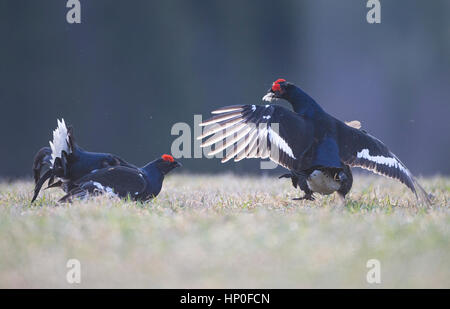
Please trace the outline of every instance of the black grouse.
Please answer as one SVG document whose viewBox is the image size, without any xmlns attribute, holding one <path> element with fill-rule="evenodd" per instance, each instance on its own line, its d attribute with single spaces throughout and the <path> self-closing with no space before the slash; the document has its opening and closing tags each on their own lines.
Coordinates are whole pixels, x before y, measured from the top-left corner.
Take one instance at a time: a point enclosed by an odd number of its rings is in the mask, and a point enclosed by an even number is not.
<svg viewBox="0 0 450 309">
<path fill-rule="evenodd" d="M 38 151 L 34 158 L 33 169 L 33 173 L 35 184 L 34 195 L 31 202 L 34 202 L 38 195 L 41 188 L 47 179 L 48 181 L 48 187 L 61 187 L 65 192 L 69 192 L 74 186 L 75 181 L 90 173 L 91 171 L 108 167 L 121 166 L 132 168 L 138 168 L 113 154 L 88 152 L 79 147 L 75 142 L 72 126 L 67 127 L 63 119 L 57 121 L 58 126 L 53 132 L 53 139 L 50 143 L 50 147 L 44 147 Z"/>
<path fill-rule="evenodd" d="M 208 126 L 198 140 L 214 135 L 202 143 L 202 147 L 216 145 L 209 154 L 214 155 L 228 148 L 222 163 L 233 158 L 237 161 L 247 158 L 267 158 L 288 169 L 291 173 L 279 176 L 291 178 L 294 188 L 298 186 L 306 193 L 301 199 L 313 200 L 313 193 L 328 194 L 336 192 L 343 197 L 351 190 L 353 179 L 350 167 L 360 167 L 385 176 L 399 180 L 414 192 L 416 196 L 429 205 L 428 196 L 408 169 L 381 141 L 361 129 L 358 121 L 344 123 L 325 112 L 311 97 L 298 87 L 281 78 L 275 82 L 262 100 L 270 102 L 276 99 L 285 99 L 292 105 L 293 111 L 277 105 L 237 105 L 224 107 L 212 112 L 215 116 L 203 122 L 200 126 Z"/>
<path fill-rule="evenodd" d="M 73 187 L 65 196 L 60 199 L 60 203 L 70 201 L 74 198 L 84 198 L 90 195 L 106 194 L 123 198 L 128 197 L 134 200 L 141 201 L 145 201 L 155 197 L 160 193 L 165 175 L 175 168 L 182 165 L 170 155 L 165 154 L 160 158 L 153 161 L 141 168 L 132 168 L 124 166 L 109 167 L 95 170 L 79 179 L 73 182 Z"/>
</svg>

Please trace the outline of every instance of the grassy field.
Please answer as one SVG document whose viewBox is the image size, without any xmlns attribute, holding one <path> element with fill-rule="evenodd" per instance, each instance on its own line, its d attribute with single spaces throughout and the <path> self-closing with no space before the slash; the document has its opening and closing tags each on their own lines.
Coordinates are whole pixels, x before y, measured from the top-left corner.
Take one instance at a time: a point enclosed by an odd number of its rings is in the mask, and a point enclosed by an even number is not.
<svg viewBox="0 0 450 309">
<path fill-rule="evenodd" d="M 55 201 L 63 195 L 60 190 L 46 191 L 34 206 L 30 206 L 32 182 L 0 183 L 0 288 L 45 287 L 75 288 L 80 287 L 215 288 L 251 288 L 356 287 L 360 288 L 399 287 L 407 288 L 432 287 L 450 288 L 450 178 L 437 177 L 421 180 L 424 187 L 435 196 L 435 203 L 432 209 L 417 208 L 414 196 L 402 184 L 376 176 L 356 176 L 354 187 L 345 204 L 335 195 L 320 197 L 315 201 L 290 201 L 301 193 L 293 188 L 288 180 L 279 180 L 274 177 L 241 177 L 230 175 L 204 176 L 174 174 L 166 179 L 162 192 L 158 198 L 145 204 L 102 197 L 61 206 Z M 67 259 L 77 258 L 81 264 L 81 284 L 70 285 L 66 280 Z M 381 284 L 368 284 L 366 280 L 368 259 L 378 259 L 381 263 Z"/>
</svg>

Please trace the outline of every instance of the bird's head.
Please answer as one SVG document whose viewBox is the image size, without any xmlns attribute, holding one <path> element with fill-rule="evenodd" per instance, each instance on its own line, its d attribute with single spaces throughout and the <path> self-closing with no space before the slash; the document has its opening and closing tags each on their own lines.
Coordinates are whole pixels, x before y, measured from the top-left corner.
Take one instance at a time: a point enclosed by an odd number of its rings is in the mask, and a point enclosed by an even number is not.
<svg viewBox="0 0 450 309">
<path fill-rule="evenodd" d="M 291 88 L 293 85 L 285 80 L 286 79 L 277 79 L 272 85 L 267 94 L 263 97 L 263 101 L 265 101 L 272 102 L 273 100 L 280 99 L 287 99 Z"/>
<path fill-rule="evenodd" d="M 165 154 L 163 155 L 162 155 L 160 159 L 157 159 L 155 163 L 158 169 L 165 175 L 175 168 L 183 166 L 178 162 L 174 160 L 174 159 L 171 155 Z"/>
</svg>

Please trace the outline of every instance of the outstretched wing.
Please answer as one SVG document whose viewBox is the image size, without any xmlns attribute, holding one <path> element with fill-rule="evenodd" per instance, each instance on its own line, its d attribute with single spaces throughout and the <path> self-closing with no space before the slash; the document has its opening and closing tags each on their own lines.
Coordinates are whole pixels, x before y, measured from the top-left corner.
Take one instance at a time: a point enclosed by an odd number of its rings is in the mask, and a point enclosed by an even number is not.
<svg viewBox="0 0 450 309">
<path fill-rule="evenodd" d="M 236 162 L 246 158 L 268 158 L 286 168 L 291 169 L 297 169 L 304 164 L 304 155 L 310 148 L 313 142 L 313 128 L 311 123 L 299 115 L 287 109 L 277 105 L 267 105 L 263 106 L 251 105 L 237 105 L 224 107 L 211 113 L 218 115 L 203 122 L 199 126 L 208 126 L 198 140 L 214 135 L 202 143 L 202 147 L 215 145 L 214 149 L 209 154 L 214 155 L 228 149 L 225 156 L 222 160 L 223 163 L 233 158 Z"/>
<path fill-rule="evenodd" d="M 129 195 L 132 197 L 138 197 L 145 191 L 147 182 L 146 182 L 142 173 L 137 169 L 119 166 L 115 167 L 111 167 L 98 170 L 86 175 L 75 182 L 76 187 L 70 191 L 67 195 L 62 198 L 61 201 L 66 201 L 71 199 L 71 197 L 82 197 L 89 193 L 92 194 L 98 194 L 109 193 L 117 195 L 120 197 L 125 197 Z"/>
<path fill-rule="evenodd" d="M 416 196 L 422 198 L 427 204 L 431 204 L 426 193 L 406 166 L 389 150 L 385 144 L 378 139 L 363 130 L 356 129 L 343 124 L 338 127 L 338 140 L 340 155 L 343 162 L 353 167 L 360 167 L 381 175 L 399 180 L 415 193 Z"/>
</svg>

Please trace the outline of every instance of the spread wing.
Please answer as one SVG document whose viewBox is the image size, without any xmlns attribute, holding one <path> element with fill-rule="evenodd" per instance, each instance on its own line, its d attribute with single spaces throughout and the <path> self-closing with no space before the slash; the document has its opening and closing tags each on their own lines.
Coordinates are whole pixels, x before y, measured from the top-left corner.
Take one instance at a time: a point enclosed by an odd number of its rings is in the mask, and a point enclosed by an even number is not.
<svg viewBox="0 0 450 309">
<path fill-rule="evenodd" d="M 197 138 L 202 139 L 214 135 L 202 143 L 202 147 L 215 145 L 214 149 L 208 154 L 215 155 L 227 149 L 226 154 L 222 161 L 223 163 L 233 158 L 236 162 L 246 158 L 267 158 L 288 169 L 296 169 L 305 165 L 304 154 L 310 149 L 313 142 L 313 128 L 311 123 L 299 115 L 283 107 L 276 105 L 259 106 L 255 105 L 237 105 L 224 107 L 212 112 L 215 116 L 199 125 L 207 127 L 202 135 Z"/>
<path fill-rule="evenodd" d="M 430 202 L 428 196 L 412 174 L 408 169 L 388 148 L 385 144 L 378 139 L 364 131 L 341 124 L 338 129 L 338 140 L 340 155 L 343 162 L 353 167 L 358 167 L 369 170 L 375 173 L 398 180 L 404 184 L 415 193 L 416 197 L 423 199 L 429 206 Z"/>
</svg>

